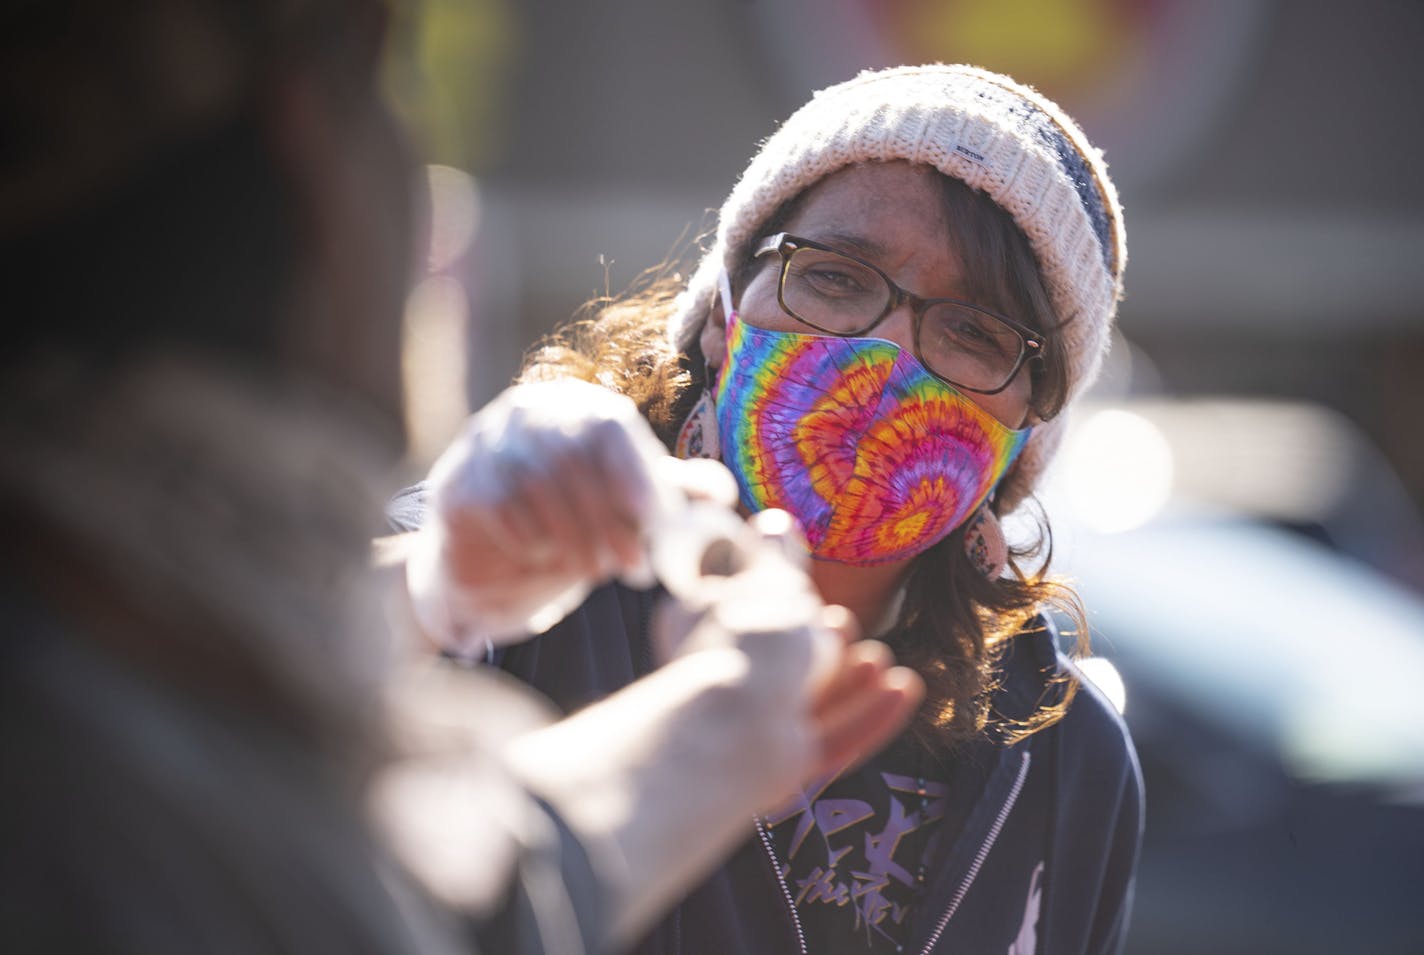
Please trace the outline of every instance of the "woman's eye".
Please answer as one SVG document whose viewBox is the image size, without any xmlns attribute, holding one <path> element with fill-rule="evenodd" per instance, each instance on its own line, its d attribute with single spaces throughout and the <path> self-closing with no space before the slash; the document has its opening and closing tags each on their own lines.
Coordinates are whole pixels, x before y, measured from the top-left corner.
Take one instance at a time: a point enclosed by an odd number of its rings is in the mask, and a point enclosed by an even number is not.
<svg viewBox="0 0 1424 955">
<path fill-rule="evenodd" d="M 960 352 L 983 355 L 1003 355 L 1013 350 L 1012 334 L 1007 330 L 989 326 L 987 319 L 965 314 L 956 310 L 946 315 L 936 316 L 942 320 L 933 322 L 930 326 L 933 334 L 942 344 Z"/>
<path fill-rule="evenodd" d="M 989 333 L 973 321 L 963 321 L 958 324 L 954 330 L 955 337 L 967 343 L 978 343 L 985 346 L 992 345 L 996 341 Z"/>
<path fill-rule="evenodd" d="M 833 260 L 822 259 L 803 263 L 794 263 L 793 275 L 796 281 L 814 294 L 827 298 L 863 297 L 875 290 L 874 276 L 852 264 Z"/>
<path fill-rule="evenodd" d="M 828 267 L 813 270 L 806 274 L 808 279 L 817 285 L 827 289 L 832 289 L 846 291 L 858 291 L 863 290 L 864 286 L 857 276 L 845 270 Z"/>
</svg>

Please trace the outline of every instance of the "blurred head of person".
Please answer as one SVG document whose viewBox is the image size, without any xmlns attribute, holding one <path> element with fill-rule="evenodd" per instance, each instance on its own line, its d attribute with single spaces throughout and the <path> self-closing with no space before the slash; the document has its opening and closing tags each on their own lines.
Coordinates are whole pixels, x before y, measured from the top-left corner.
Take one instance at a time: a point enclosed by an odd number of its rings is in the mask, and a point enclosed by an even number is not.
<svg viewBox="0 0 1424 955">
<path fill-rule="evenodd" d="M 309 725 L 338 716 L 374 659 L 367 613 L 350 611 L 388 469 L 400 451 L 399 321 L 412 249 L 412 171 L 402 138 L 379 93 L 378 76 L 387 11 L 378 0 L 10 0 L 0 8 L 0 302 L 7 346 L 0 358 L 0 430 L 11 452 L 0 470 L 8 576 L 105 647 L 196 690 L 250 700 Z"/>
<path fill-rule="evenodd" d="M 409 168 L 394 124 L 375 85 L 386 12 L 379 0 L 143 0 L 117 5 L 90 0 L 16 1 L 0 12 L 0 241 L 4 248 L 7 366 L 29 362 L 43 350 L 79 352 L 101 366 L 156 349 L 185 349 L 348 391 L 389 416 L 397 402 L 395 344 L 410 248 Z"/>
</svg>

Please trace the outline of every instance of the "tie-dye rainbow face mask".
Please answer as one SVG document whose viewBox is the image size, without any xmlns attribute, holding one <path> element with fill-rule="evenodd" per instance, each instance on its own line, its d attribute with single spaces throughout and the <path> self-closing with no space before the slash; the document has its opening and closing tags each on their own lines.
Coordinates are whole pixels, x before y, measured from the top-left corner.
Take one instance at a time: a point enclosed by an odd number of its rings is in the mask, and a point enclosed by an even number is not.
<svg viewBox="0 0 1424 955">
<path fill-rule="evenodd" d="M 945 537 L 978 508 L 1010 467 L 1026 441 L 1030 429 L 1012 430 L 946 383 L 930 374 L 910 352 L 883 339 L 849 338 L 768 330 L 747 325 L 728 309 L 726 356 L 716 384 L 715 406 L 723 460 L 737 479 L 743 504 L 753 511 L 783 508 L 800 522 L 815 557 L 855 565 L 873 565 L 915 556 Z"/>
</svg>

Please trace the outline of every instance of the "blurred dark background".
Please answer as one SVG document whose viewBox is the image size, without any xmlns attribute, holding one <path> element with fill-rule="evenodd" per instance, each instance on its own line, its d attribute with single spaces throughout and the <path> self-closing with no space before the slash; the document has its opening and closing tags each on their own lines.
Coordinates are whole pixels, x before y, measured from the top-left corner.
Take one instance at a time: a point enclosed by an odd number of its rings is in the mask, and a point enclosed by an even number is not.
<svg viewBox="0 0 1424 955">
<path fill-rule="evenodd" d="M 1119 683 L 1148 779 L 1148 828 L 1131 952 L 1424 952 L 1424 577 L 1424 441 L 1424 177 L 1421 173 L 1424 5 L 1416 0 L 639 0 L 424 0 L 401 4 L 390 86 L 430 160 L 435 234 L 429 274 L 410 301 L 407 354 L 417 458 L 435 453 L 466 410 L 507 384 L 524 349 L 592 296 L 619 290 L 671 254 L 691 252 L 758 141 L 815 90 L 869 67 L 930 60 L 969 62 L 1010 73 L 1060 101 L 1105 152 L 1126 206 L 1130 262 L 1116 350 L 1042 497 L 1055 526 L 1059 566 L 1076 578 L 1089 607 L 1104 683 Z"/>
<path fill-rule="evenodd" d="M 408 56 L 395 71 L 395 89 L 420 127 L 431 158 L 478 176 L 483 202 L 478 310 L 491 327 L 481 342 L 472 398 L 487 398 L 512 374 L 518 350 L 593 294 L 621 287 L 707 225 L 758 141 L 817 87 L 846 78 L 862 67 L 918 60 L 966 61 L 1012 73 L 1060 101 L 1105 151 L 1127 207 L 1131 264 L 1120 323 L 1175 393 L 1227 392 L 1309 399 L 1339 410 L 1381 446 L 1416 500 L 1424 500 L 1424 443 L 1415 440 L 1424 403 L 1424 260 L 1424 179 L 1417 167 L 1424 136 L 1417 99 L 1424 86 L 1424 5 L 1412 0 L 1038 0 L 1004 3 L 991 0 L 627 0 L 589 4 L 540 0 L 426 0 L 404 6 Z"/>
</svg>

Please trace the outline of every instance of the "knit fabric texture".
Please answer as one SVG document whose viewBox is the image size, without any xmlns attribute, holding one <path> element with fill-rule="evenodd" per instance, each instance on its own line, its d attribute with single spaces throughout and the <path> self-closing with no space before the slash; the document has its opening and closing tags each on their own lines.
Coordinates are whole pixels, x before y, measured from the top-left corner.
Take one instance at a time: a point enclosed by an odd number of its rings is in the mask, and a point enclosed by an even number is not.
<svg viewBox="0 0 1424 955">
<path fill-rule="evenodd" d="M 1068 405 L 1095 379 L 1107 349 L 1116 305 L 1121 296 L 1126 250 L 1121 207 L 1100 153 L 1089 144 L 1081 129 L 1050 100 L 1005 76 L 970 66 L 936 64 L 868 72 L 819 92 L 764 142 L 720 210 L 715 240 L 695 270 L 670 319 L 669 338 L 684 350 L 703 327 L 722 267 L 732 275 L 747 258 L 763 224 L 784 204 L 836 170 L 859 163 L 901 160 L 928 165 L 986 194 L 1013 217 L 1033 248 L 1051 301 L 1068 375 Z M 1036 425 L 1023 452 L 999 488 L 1000 511 L 1011 510 L 1030 494 L 1060 442 L 1066 415 Z"/>
</svg>

